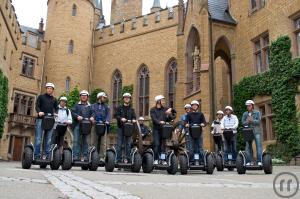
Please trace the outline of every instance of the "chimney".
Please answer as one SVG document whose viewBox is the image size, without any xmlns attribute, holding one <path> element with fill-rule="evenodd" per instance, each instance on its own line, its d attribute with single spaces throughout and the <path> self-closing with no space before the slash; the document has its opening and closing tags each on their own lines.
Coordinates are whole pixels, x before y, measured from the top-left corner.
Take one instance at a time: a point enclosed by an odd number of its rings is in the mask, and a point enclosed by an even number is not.
<svg viewBox="0 0 300 199">
<path fill-rule="evenodd" d="M 44 25 L 43 18 L 41 18 L 41 20 L 39 24 L 39 29 L 37 30 L 41 33 L 45 32 L 44 31 Z"/>
</svg>

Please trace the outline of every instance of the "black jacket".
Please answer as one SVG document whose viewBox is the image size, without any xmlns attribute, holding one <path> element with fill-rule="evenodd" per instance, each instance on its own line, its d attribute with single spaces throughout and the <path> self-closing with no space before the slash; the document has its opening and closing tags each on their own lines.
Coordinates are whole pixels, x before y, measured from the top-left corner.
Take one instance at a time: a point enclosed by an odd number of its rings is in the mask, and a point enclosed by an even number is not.
<svg viewBox="0 0 300 199">
<path fill-rule="evenodd" d="M 188 113 L 186 117 L 186 121 L 187 123 L 192 125 L 194 124 L 198 124 L 200 125 L 202 123 L 206 125 L 206 121 L 203 113 L 199 112 L 192 112 Z"/>
<path fill-rule="evenodd" d="M 36 104 L 35 108 L 38 114 L 40 112 L 44 112 L 46 114 L 51 113 L 49 114 L 53 114 L 58 111 L 58 103 L 55 97 L 49 95 L 45 93 L 46 94 L 39 95 L 36 101 Z M 39 120 L 40 119 L 42 118 L 38 116 Z"/>
<path fill-rule="evenodd" d="M 160 108 L 154 107 L 152 107 L 150 111 L 150 115 L 153 123 L 153 127 L 156 129 L 162 128 L 161 127 L 160 121 L 169 122 L 174 119 L 175 119 L 172 115 L 168 115 L 167 116 L 166 111 L 169 109 L 165 107 Z"/>
<path fill-rule="evenodd" d="M 128 120 L 136 120 L 136 116 L 135 111 L 131 106 L 120 105 L 117 109 L 115 116 L 116 120 L 117 118 L 118 127 L 120 128 L 122 127 L 122 123 L 121 119 L 124 118 Z"/>
<path fill-rule="evenodd" d="M 93 111 L 91 106 L 88 102 L 88 104 L 83 104 L 80 102 L 76 104 L 75 105 L 72 109 L 72 111 L 71 109 L 73 120 L 76 122 L 74 123 L 78 123 L 77 117 L 80 116 L 84 117 L 82 118 L 87 118 L 94 117 L 94 111 Z"/>
</svg>

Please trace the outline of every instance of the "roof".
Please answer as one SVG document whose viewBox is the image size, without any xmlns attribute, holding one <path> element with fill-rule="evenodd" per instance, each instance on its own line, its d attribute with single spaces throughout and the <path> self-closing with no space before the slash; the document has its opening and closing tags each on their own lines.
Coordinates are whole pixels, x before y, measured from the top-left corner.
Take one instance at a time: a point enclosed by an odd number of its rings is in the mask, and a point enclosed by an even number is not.
<svg viewBox="0 0 300 199">
<path fill-rule="evenodd" d="M 24 35 L 28 32 L 29 32 L 33 33 L 37 35 L 41 38 L 43 38 L 43 33 L 40 33 L 39 30 L 31 27 L 21 25 L 20 27 L 21 29 L 22 35 Z"/>
<path fill-rule="evenodd" d="M 230 13 L 229 10 L 228 0 L 208 0 L 208 9 L 212 20 L 229 24 L 234 25 L 238 24 L 237 23 L 233 18 Z"/>
</svg>

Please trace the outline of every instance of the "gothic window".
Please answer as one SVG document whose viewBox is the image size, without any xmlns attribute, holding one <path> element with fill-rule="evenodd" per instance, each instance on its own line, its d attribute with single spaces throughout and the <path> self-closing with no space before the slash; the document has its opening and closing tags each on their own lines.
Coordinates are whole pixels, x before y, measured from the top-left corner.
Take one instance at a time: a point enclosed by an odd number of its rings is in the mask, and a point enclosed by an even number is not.
<svg viewBox="0 0 300 199">
<path fill-rule="evenodd" d="M 268 71 L 270 59 L 269 61 L 270 56 L 269 43 L 269 35 L 267 34 L 263 34 L 265 35 L 261 36 L 252 42 L 254 42 L 254 57 L 255 63 L 256 73 L 261 73 L 267 70 Z"/>
<path fill-rule="evenodd" d="M 144 65 L 139 69 L 138 74 L 138 110 L 139 116 L 148 116 L 149 114 L 149 75 L 149 71 L 147 66 Z"/>
<path fill-rule="evenodd" d="M 33 77 L 35 65 L 36 60 L 35 59 L 30 57 L 26 55 L 24 55 L 22 61 L 22 74 L 28 77 Z"/>
<path fill-rule="evenodd" d="M 177 81 L 177 64 L 175 60 L 174 60 L 168 65 L 167 72 L 167 86 L 168 106 L 174 108 L 175 104 L 175 85 Z"/>
<path fill-rule="evenodd" d="M 70 77 L 67 77 L 66 80 L 66 93 L 69 94 L 70 90 L 70 81 L 71 81 Z"/>
<path fill-rule="evenodd" d="M 73 54 L 74 48 L 74 44 L 73 40 L 70 40 L 69 43 L 68 48 L 68 52 L 69 54 Z"/>
<path fill-rule="evenodd" d="M 24 94 L 16 93 L 15 92 L 14 105 L 14 113 L 24 115 L 33 115 L 33 111 L 34 97 L 25 95 Z"/>
<path fill-rule="evenodd" d="M 112 95 L 113 115 L 115 115 L 118 104 L 122 94 L 122 76 L 119 70 L 116 70 L 113 75 L 112 84 L 113 90 Z"/>
<path fill-rule="evenodd" d="M 72 9 L 72 16 L 76 16 L 77 14 L 77 7 L 74 3 Z"/>
</svg>

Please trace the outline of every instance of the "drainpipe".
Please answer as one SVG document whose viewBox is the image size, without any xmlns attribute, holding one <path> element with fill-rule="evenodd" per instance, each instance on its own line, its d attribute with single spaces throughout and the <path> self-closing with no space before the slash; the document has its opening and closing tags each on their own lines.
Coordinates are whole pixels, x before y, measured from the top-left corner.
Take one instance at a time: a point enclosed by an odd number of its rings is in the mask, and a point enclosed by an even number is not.
<svg viewBox="0 0 300 199">
<path fill-rule="evenodd" d="M 210 121 L 213 121 L 215 112 L 216 112 L 215 107 L 215 93 L 214 68 L 214 54 L 212 32 L 212 20 L 210 14 L 209 15 L 209 39 L 210 57 L 210 67 L 209 71 L 210 87 L 210 94 L 211 92 L 210 99 L 211 105 L 210 110 L 211 112 L 210 117 Z"/>
</svg>

